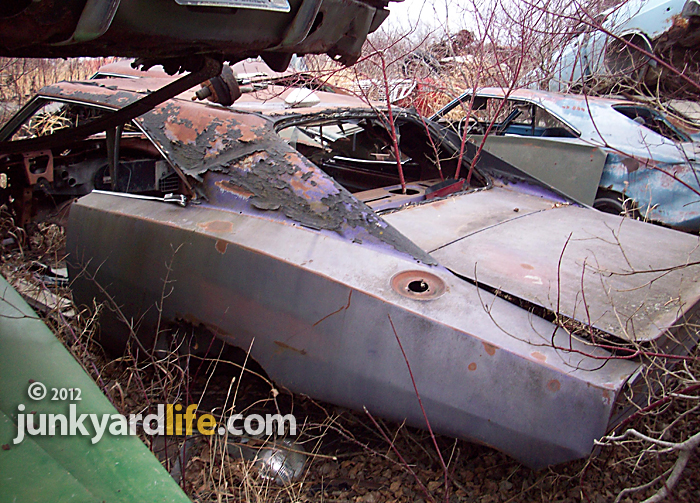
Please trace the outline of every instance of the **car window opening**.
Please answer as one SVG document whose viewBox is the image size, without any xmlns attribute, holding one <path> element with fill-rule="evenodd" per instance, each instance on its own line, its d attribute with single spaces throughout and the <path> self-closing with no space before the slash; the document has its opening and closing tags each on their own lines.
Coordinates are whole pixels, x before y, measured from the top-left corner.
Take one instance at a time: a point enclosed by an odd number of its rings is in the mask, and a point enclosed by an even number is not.
<svg viewBox="0 0 700 503">
<path fill-rule="evenodd" d="M 684 134 L 669 122 L 658 112 L 647 107 L 631 105 L 614 105 L 613 109 L 654 132 L 662 136 L 675 142 L 688 142 L 692 140 Z"/>
<path fill-rule="evenodd" d="M 430 141 L 424 125 L 407 120 L 397 120 L 396 127 L 399 138 L 400 160 L 406 184 L 406 192 L 402 191 L 395 152 L 390 132 L 379 120 L 368 118 L 345 118 L 309 122 L 283 128 L 279 131 L 280 136 L 299 152 L 366 204 L 376 211 L 395 209 L 405 205 L 431 199 L 432 188 L 455 176 L 458 155 L 446 151 L 437 140 Z M 471 188 L 486 185 L 479 175 L 472 177 Z M 455 181 L 452 188 L 456 191 L 465 189 L 462 182 Z M 470 170 L 465 156 L 461 174 L 466 174 Z M 450 194 L 449 189 L 438 195 Z"/>
<path fill-rule="evenodd" d="M 440 118 L 440 122 L 456 131 L 462 135 L 466 126 L 468 135 L 483 135 L 491 125 L 490 134 L 566 138 L 575 138 L 579 135 L 569 127 L 546 110 L 536 105 L 526 101 L 511 99 L 503 103 L 503 98 L 491 98 L 479 97 L 475 98 L 471 111 L 469 111 L 470 96 L 465 96 L 462 100 Z"/>
<path fill-rule="evenodd" d="M 102 132 L 85 139 L 50 150 L 9 155 L 0 160 L 0 168 L 7 174 L 9 188 L 2 202 L 12 207 L 20 222 L 25 223 L 32 219 L 38 212 L 59 207 L 71 199 L 85 195 L 96 189 L 161 197 L 171 193 L 184 193 L 181 179 L 146 135 L 134 123 L 128 123 L 119 129 L 119 135 L 110 135 Z M 12 134 L 12 141 L 49 135 L 61 129 L 74 128 L 109 113 L 107 109 L 80 104 L 41 100 L 34 112 L 25 119 Z M 23 191 L 28 181 L 34 197 L 27 201 Z M 116 151 L 118 160 L 110 170 L 110 155 Z"/>
</svg>

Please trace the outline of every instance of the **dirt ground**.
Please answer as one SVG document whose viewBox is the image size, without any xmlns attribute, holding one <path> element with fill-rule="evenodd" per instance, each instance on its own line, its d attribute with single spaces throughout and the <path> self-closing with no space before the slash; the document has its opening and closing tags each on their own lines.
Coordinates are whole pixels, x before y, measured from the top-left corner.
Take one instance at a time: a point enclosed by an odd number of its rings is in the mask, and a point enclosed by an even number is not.
<svg viewBox="0 0 700 503">
<path fill-rule="evenodd" d="M 161 403 L 199 403 L 198 413 L 210 412 L 220 419 L 236 411 L 244 414 L 291 413 L 297 418 L 299 434 L 283 443 L 281 438 L 251 438 L 208 436 L 143 438 L 194 502 L 263 501 L 359 502 L 363 503 L 443 501 L 453 503 L 542 502 L 637 502 L 653 496 L 663 485 L 679 454 L 665 453 L 643 441 L 626 441 L 603 447 L 589 458 L 534 472 L 494 449 L 443 436 L 432 437 L 427 431 L 385 421 L 362 412 L 352 411 L 291 393 L 269 381 L 243 351 L 231 351 L 216 358 L 200 359 L 184 354 L 182 348 L 164 351 L 145 363 L 126 358 L 108 360 L 93 337 L 97 332 L 99 306 L 90 306 L 68 321 L 49 309 L 43 312 L 46 322 L 91 375 L 121 413 L 142 413 Z M 12 282 L 21 279 L 46 286 L 46 276 L 39 264 L 57 267 L 63 266 L 65 231 L 57 224 L 40 224 L 27 233 L 14 228 L 10 219 L 0 221 L 2 232 L 2 274 Z M 645 434 L 668 428 L 667 441 L 684 441 L 700 430 L 697 398 L 677 399 L 640 417 L 628 425 Z M 266 449 L 303 452 L 304 462 L 300 477 L 290 484 L 279 485 L 267 477 L 256 460 Z M 691 456 L 679 482 L 665 501 L 700 502 L 700 460 L 696 451 Z M 56 293 L 70 299 L 70 291 L 64 286 L 50 287 Z M 691 363 L 699 371 L 697 360 Z"/>
</svg>

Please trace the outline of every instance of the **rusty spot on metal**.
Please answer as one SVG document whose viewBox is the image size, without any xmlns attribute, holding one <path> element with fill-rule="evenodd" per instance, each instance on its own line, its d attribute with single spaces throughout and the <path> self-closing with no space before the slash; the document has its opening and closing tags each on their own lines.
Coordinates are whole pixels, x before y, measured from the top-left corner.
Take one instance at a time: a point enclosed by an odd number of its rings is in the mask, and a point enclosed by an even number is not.
<svg viewBox="0 0 700 503">
<path fill-rule="evenodd" d="M 330 317 L 342 311 L 349 309 L 349 308 L 351 304 L 352 290 L 350 290 L 348 297 L 347 303 L 345 306 L 341 306 L 340 308 L 333 312 L 325 316 L 313 324 L 314 327 Z"/>
<path fill-rule="evenodd" d="M 547 359 L 547 357 L 543 354 L 539 352 L 536 351 L 532 353 L 531 352 L 531 356 L 536 359 L 540 361 L 545 362 Z"/>
<path fill-rule="evenodd" d="M 240 186 L 233 183 L 227 180 L 223 180 L 215 183 L 217 187 L 224 191 L 232 193 L 247 199 L 254 195 L 253 193 Z"/>
<path fill-rule="evenodd" d="M 167 120 L 164 125 L 165 133 L 167 138 L 174 142 L 180 141 L 184 143 L 193 144 L 195 143 L 197 136 L 197 131 L 185 125 L 172 122 L 172 120 Z"/>
<path fill-rule="evenodd" d="M 497 347 L 486 342 L 483 342 L 483 345 L 486 352 L 488 354 L 491 356 L 495 355 L 495 354 Z"/>
<path fill-rule="evenodd" d="M 274 341 L 275 344 L 284 349 L 287 349 L 298 353 L 302 355 L 306 355 L 307 354 L 305 350 L 301 349 L 302 350 L 293 347 L 281 341 Z"/>
<path fill-rule="evenodd" d="M 557 392 L 561 388 L 561 384 L 558 380 L 554 379 L 554 380 L 549 381 L 547 385 L 548 389 L 553 392 Z"/>
<path fill-rule="evenodd" d="M 521 267 L 528 270 L 533 270 L 534 268 L 535 267 L 529 264 L 523 263 L 522 262 Z"/>
<path fill-rule="evenodd" d="M 468 365 L 468 370 L 471 371 L 475 371 L 477 367 L 477 364 L 474 362 L 473 362 Z"/>
<path fill-rule="evenodd" d="M 235 164 L 235 168 L 244 172 L 249 172 L 256 165 L 262 161 L 268 160 L 269 156 L 267 152 L 254 152 L 254 153 L 239 160 Z"/>
<path fill-rule="evenodd" d="M 294 164 L 298 164 L 302 163 L 302 159 L 300 155 L 298 153 L 294 152 L 289 152 L 284 155 L 284 156 L 287 161 Z"/>
<path fill-rule="evenodd" d="M 251 125 L 246 123 L 240 123 L 237 129 L 240 135 L 236 140 L 243 142 L 250 142 L 254 140 L 258 137 L 257 133 Z"/>
<path fill-rule="evenodd" d="M 233 228 L 233 224 L 230 222 L 218 220 L 213 221 L 204 223 L 201 223 L 198 225 L 207 231 L 217 233 L 224 233 L 231 232 Z"/>
<path fill-rule="evenodd" d="M 226 253 L 228 243 L 225 241 L 221 240 L 217 240 L 215 246 L 216 249 L 219 253 L 224 254 Z"/>
<path fill-rule="evenodd" d="M 441 199 L 430 203 L 432 208 L 439 208 L 442 206 L 446 205 L 449 201 L 449 199 Z"/>
</svg>

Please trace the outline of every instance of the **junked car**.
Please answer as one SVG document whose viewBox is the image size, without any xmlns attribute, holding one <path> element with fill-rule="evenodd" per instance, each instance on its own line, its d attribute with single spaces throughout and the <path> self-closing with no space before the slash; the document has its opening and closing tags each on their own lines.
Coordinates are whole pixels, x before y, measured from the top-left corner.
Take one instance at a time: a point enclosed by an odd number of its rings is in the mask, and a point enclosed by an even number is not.
<svg viewBox="0 0 700 503">
<path fill-rule="evenodd" d="M 350 408 L 366 408 L 374 415 L 425 426 L 418 393 L 433 430 L 493 446 L 534 468 L 587 456 L 597 440 L 649 399 L 647 383 L 672 360 L 646 358 L 645 353 L 688 354 L 698 342 L 693 322 L 700 297 L 698 239 L 687 234 L 591 210 L 486 151 L 472 166 L 477 147 L 470 144 L 459 166 L 460 136 L 408 111 L 370 106 L 347 96 L 317 93 L 315 101 L 293 99 L 297 90 L 270 87 L 253 95 L 248 93 L 230 107 L 192 102 L 191 92 L 165 102 L 115 131 L 47 150 L 2 156 L 0 166 L 16 210 L 85 193 L 70 208 L 67 245 L 69 270 L 76 302 L 87 305 L 104 301 L 100 341 L 108 350 L 141 352 L 174 338 L 193 352 L 208 347 L 178 335 L 177 326 L 194 326 L 249 352 L 274 381 L 292 390 Z M 39 124 L 62 123 L 66 129 L 112 108 L 124 107 L 159 85 L 158 79 L 111 79 L 47 86 L 0 134 L 0 139 L 40 134 Z"/>
<path fill-rule="evenodd" d="M 289 0 L 133 0 L 125 3 L 120 0 L 65 0 L 61 2 L 39 2 L 28 0 L 4 2 L 0 9 L 0 55 L 11 57 L 54 57 L 121 56 L 137 57 L 152 64 L 163 63 L 172 68 L 189 67 L 193 58 L 205 55 L 232 62 L 260 55 L 274 70 L 285 71 L 293 54 L 325 53 L 344 64 L 353 64 L 357 59 L 367 35 L 378 28 L 388 15 L 387 1 Z"/>
<path fill-rule="evenodd" d="M 623 99 L 600 98 L 521 89 L 509 91 L 499 88 L 484 88 L 475 92 L 467 91 L 431 117 L 466 135 L 473 142 L 484 145 L 485 149 L 557 188 L 579 202 L 613 213 L 634 212 L 649 220 L 682 230 L 697 233 L 700 228 L 700 142 L 698 131 L 685 124 L 675 121 L 648 105 Z"/>
<path fill-rule="evenodd" d="M 284 87 L 299 87 L 327 92 L 343 94 L 351 94 L 345 90 L 332 84 L 326 79 L 320 78 L 312 72 L 308 71 L 304 58 L 293 55 L 289 68 L 282 72 L 277 72 L 273 70 L 259 58 L 251 58 L 237 62 L 230 67 L 237 80 L 239 86 L 244 90 L 261 89 L 268 85 L 274 85 Z M 134 60 L 120 60 L 102 66 L 90 79 L 117 78 L 171 78 L 160 64 L 145 70 L 134 68 Z"/>
<path fill-rule="evenodd" d="M 667 60 L 680 71 L 691 61 L 700 41 L 700 2 L 696 0 L 628 0 L 606 10 L 596 17 L 593 23 L 582 24 L 579 33 L 552 58 L 555 63 L 554 73 L 549 79 L 549 90 L 564 92 L 593 78 L 618 80 L 631 79 L 637 83 L 646 82 L 653 90 L 669 75 L 669 71 L 648 55 L 653 54 Z"/>
</svg>

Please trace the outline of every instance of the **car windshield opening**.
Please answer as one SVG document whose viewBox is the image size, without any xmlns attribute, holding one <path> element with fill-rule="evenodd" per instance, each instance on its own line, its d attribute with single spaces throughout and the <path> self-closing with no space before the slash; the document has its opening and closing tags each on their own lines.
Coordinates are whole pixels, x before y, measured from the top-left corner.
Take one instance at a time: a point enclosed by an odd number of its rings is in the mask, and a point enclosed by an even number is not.
<svg viewBox="0 0 700 503">
<path fill-rule="evenodd" d="M 0 172 L 6 176 L 5 188 L 0 195 L 0 203 L 7 204 L 18 221 L 24 224 L 39 215 L 53 212 L 74 199 L 87 194 L 96 189 L 161 197 L 167 194 L 184 192 L 181 178 L 152 142 L 138 126 L 130 122 L 110 132 L 100 132 L 83 139 L 69 140 L 59 146 L 49 149 L 23 152 L 0 157 Z M 17 141 L 51 135 L 58 131 L 74 128 L 103 116 L 109 110 L 94 105 L 45 99 L 37 100 L 36 106 L 16 127 L 11 133 L 11 141 Z M 23 196 L 26 190 L 32 191 L 33 197 L 29 199 Z"/>
</svg>

